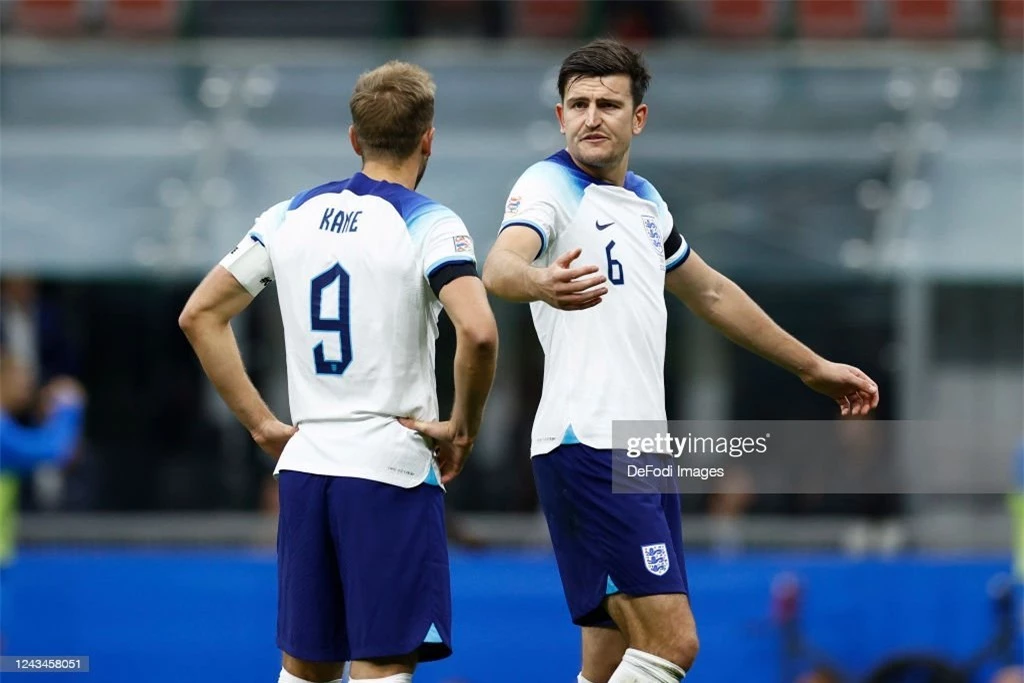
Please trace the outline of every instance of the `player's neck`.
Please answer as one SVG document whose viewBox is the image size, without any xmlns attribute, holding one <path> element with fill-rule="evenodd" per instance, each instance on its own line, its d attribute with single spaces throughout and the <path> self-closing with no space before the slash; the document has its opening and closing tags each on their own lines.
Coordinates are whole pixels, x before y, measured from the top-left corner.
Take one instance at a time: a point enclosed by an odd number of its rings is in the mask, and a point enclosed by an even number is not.
<svg viewBox="0 0 1024 683">
<path fill-rule="evenodd" d="M 420 164 L 419 159 L 414 157 L 399 164 L 370 160 L 365 160 L 361 170 L 362 174 L 376 181 L 383 181 L 401 185 L 411 190 L 415 190 L 419 176 Z"/>
<path fill-rule="evenodd" d="M 570 156 L 575 164 L 582 170 L 589 175 L 604 182 L 620 186 L 624 186 L 625 180 L 628 170 L 628 153 L 619 163 L 612 167 L 599 168 L 583 164 L 570 153 Z"/>
</svg>

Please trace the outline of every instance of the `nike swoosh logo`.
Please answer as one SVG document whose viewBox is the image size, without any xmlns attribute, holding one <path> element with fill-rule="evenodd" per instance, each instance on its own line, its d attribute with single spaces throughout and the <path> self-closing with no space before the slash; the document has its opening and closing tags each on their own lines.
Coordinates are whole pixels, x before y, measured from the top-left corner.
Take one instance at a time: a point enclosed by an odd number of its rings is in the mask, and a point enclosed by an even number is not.
<svg viewBox="0 0 1024 683">
<path fill-rule="evenodd" d="M 601 224 L 600 222 L 596 221 L 595 222 L 595 226 L 599 231 L 607 228 L 614 224 L 614 222 L 610 222 L 606 224 Z"/>
</svg>

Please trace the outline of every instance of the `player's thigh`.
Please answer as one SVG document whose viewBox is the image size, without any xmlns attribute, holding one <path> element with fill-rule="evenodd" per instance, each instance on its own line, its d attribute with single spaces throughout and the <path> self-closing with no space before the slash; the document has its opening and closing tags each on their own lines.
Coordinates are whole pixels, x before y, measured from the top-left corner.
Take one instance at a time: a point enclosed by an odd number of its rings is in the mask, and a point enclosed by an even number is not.
<svg viewBox="0 0 1024 683">
<path fill-rule="evenodd" d="M 277 543 L 278 575 L 278 599 L 277 644 L 282 651 L 295 660 L 309 662 L 342 662 L 348 659 L 345 623 L 343 590 L 331 528 L 328 495 L 329 477 L 283 470 L 279 477 L 280 506 Z"/>
<path fill-rule="evenodd" d="M 547 524 L 566 600 L 573 622 L 581 626 L 590 626 L 605 622 L 612 625 L 601 604 L 607 594 L 608 569 L 595 552 L 597 547 L 588 542 L 588 535 L 583 522 L 587 510 L 581 510 L 578 489 L 587 485 L 574 475 L 574 463 L 579 446 L 566 447 L 562 446 L 551 453 L 534 457 L 532 463 L 538 494 Z"/>
<path fill-rule="evenodd" d="M 620 592 L 633 596 L 688 592 L 682 549 L 679 497 L 662 495 L 653 489 L 646 493 L 616 494 L 612 490 L 612 452 L 576 444 L 560 446 L 549 454 L 534 458 L 535 479 L 554 544 L 560 572 L 574 622 L 582 626 L 609 625 L 610 621 L 603 604 L 607 595 Z"/>
<path fill-rule="evenodd" d="M 687 595 L 678 593 L 632 596 L 620 593 L 608 597 L 607 610 L 624 634 L 629 647 L 648 652 L 678 663 L 682 658 L 684 666 L 689 666 L 698 648 L 697 628 Z"/>
<path fill-rule="evenodd" d="M 451 655 L 451 600 L 449 566 L 444 515 L 444 494 L 440 487 L 425 484 L 409 489 L 362 479 L 335 477 L 331 485 L 331 520 L 345 600 L 345 610 L 350 659 L 372 661 L 385 658 L 399 658 L 415 653 L 419 662 L 440 659 Z"/>
<path fill-rule="evenodd" d="M 574 494 L 580 536 L 609 576 L 608 594 L 622 593 L 632 596 L 688 593 L 688 584 L 682 547 L 681 526 L 678 498 L 657 493 L 633 494 L 616 494 L 612 492 L 610 480 L 575 488 Z"/>
<path fill-rule="evenodd" d="M 621 660 L 627 646 L 624 636 L 616 627 L 582 627 L 581 631 L 582 643 L 582 671 L 584 678 L 593 683 L 606 683 L 617 668 Z"/>
</svg>

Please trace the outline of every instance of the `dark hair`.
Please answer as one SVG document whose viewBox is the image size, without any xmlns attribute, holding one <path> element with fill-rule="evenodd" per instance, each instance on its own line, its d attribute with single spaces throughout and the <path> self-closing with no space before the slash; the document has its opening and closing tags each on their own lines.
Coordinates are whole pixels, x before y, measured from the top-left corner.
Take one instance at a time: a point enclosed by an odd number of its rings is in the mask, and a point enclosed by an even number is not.
<svg viewBox="0 0 1024 683">
<path fill-rule="evenodd" d="M 641 54 L 614 39 L 598 39 L 576 50 L 566 57 L 561 66 L 557 82 L 559 95 L 563 100 L 568 87 L 579 78 L 624 75 L 629 76 L 631 83 L 631 92 L 634 106 L 640 105 L 649 86 L 651 75 Z"/>
</svg>

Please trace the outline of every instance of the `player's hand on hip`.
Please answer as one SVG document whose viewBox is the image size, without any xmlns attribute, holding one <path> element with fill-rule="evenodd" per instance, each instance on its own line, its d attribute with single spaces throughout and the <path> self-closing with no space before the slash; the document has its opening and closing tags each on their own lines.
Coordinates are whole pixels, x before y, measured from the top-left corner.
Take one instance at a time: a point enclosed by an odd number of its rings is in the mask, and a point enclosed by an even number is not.
<svg viewBox="0 0 1024 683">
<path fill-rule="evenodd" d="M 473 439 L 467 436 L 459 434 L 455 423 L 451 421 L 435 422 L 420 421 L 408 418 L 400 418 L 399 422 L 408 429 L 415 431 L 426 437 L 433 446 L 435 455 L 440 471 L 442 484 L 447 484 L 461 472 L 469 456 L 473 446 Z"/>
<path fill-rule="evenodd" d="M 563 310 L 583 310 L 597 305 L 608 291 L 607 287 L 598 286 L 607 280 L 606 276 L 598 274 L 599 267 L 595 265 L 588 265 L 572 267 L 572 262 L 582 254 L 582 248 L 575 248 L 563 254 L 551 265 L 545 268 L 531 269 L 531 275 L 541 300 L 555 308 Z"/>
<path fill-rule="evenodd" d="M 877 385 L 872 379 L 856 367 L 827 361 L 823 361 L 801 378 L 805 384 L 816 391 L 834 399 L 840 407 L 842 416 L 856 416 L 865 415 L 878 406 L 879 400 L 879 393 Z"/>
<path fill-rule="evenodd" d="M 298 430 L 298 428 L 275 419 L 265 422 L 252 432 L 252 437 L 260 448 L 275 459 L 280 457 L 287 443 Z"/>
</svg>

